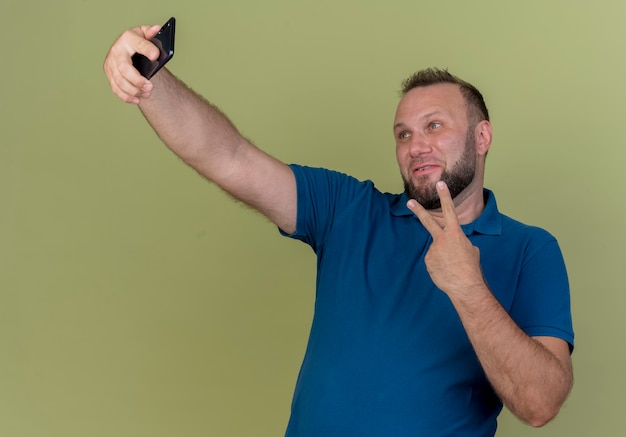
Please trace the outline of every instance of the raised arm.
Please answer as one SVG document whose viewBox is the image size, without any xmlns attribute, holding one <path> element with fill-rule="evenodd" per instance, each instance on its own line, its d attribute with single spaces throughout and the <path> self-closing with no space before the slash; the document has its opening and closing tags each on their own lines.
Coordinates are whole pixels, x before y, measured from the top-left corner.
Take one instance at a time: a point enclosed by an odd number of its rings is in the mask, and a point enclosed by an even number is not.
<svg viewBox="0 0 626 437">
<path fill-rule="evenodd" d="M 439 183 L 437 187 L 443 211 L 443 221 L 438 221 L 414 200 L 409 201 L 408 206 L 418 217 L 433 237 L 433 242 L 425 258 L 427 269 L 434 283 L 448 295 L 460 318 L 488 379 L 503 402 L 517 417 L 533 426 L 542 426 L 556 416 L 569 393 L 573 382 L 573 375 L 569 347 L 565 341 L 554 337 L 529 337 L 515 323 L 490 291 L 482 276 L 479 249 L 468 240 L 459 225 L 449 190 L 445 184 Z"/>
<path fill-rule="evenodd" d="M 137 104 L 152 127 L 167 146 L 186 163 L 209 180 L 215 183 L 234 197 L 260 211 L 284 231 L 290 233 L 296 230 L 296 189 L 294 175 L 288 166 L 259 149 L 242 136 L 236 128 L 219 109 L 194 92 L 164 68 L 149 81 L 139 74 L 132 65 L 131 57 L 136 51 L 154 60 L 158 55 L 158 49 L 148 40 L 159 31 L 159 26 L 143 26 L 124 32 L 112 46 L 104 62 L 104 68 L 113 92 L 126 103 Z"/>
</svg>

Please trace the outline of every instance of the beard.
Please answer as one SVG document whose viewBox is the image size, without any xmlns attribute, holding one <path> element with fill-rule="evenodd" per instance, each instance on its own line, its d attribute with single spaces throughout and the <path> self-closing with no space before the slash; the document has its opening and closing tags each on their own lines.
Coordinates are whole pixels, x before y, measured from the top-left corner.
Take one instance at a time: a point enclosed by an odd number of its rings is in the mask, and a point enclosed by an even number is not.
<svg viewBox="0 0 626 437">
<path fill-rule="evenodd" d="M 476 168 L 475 141 L 472 129 L 468 129 L 462 154 L 455 165 L 449 170 L 444 170 L 440 179 L 446 183 L 449 189 L 452 199 L 461 193 L 474 180 Z M 417 179 L 417 185 L 410 179 L 406 179 L 403 174 L 404 189 L 409 198 L 415 199 L 419 203 L 427 210 L 432 210 L 441 208 L 440 200 L 436 190 L 435 183 L 431 183 L 427 176 Z"/>
</svg>

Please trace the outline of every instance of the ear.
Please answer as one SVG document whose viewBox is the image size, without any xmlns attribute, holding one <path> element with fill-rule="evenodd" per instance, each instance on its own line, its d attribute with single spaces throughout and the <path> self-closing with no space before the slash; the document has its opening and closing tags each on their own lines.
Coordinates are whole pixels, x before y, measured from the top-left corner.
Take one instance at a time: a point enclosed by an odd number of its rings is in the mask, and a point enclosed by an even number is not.
<svg viewBox="0 0 626 437">
<path fill-rule="evenodd" d="M 485 120 L 481 120 L 476 126 L 474 131 L 476 147 L 476 151 L 479 156 L 485 156 L 490 148 L 492 140 L 492 127 L 489 121 Z"/>
</svg>

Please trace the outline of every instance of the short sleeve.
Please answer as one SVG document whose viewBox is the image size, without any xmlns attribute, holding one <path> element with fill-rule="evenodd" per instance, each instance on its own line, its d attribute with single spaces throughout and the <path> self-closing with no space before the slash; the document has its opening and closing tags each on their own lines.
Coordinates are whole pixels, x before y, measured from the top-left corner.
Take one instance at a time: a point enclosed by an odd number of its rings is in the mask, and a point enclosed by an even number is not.
<svg viewBox="0 0 626 437">
<path fill-rule="evenodd" d="M 537 243 L 528 246 L 526 256 L 520 274 L 518 286 L 511 310 L 511 315 L 521 329 L 530 336 L 548 336 L 560 338 L 569 343 L 572 350 L 574 345 L 574 336 L 572 324 L 569 284 L 564 260 L 556 239 L 548 234 L 542 236 Z M 544 235 L 545 231 L 538 231 Z"/>
<path fill-rule="evenodd" d="M 338 216 L 355 202 L 371 182 L 362 182 L 352 177 L 342 173 L 321 168 L 308 167 L 293 164 L 289 165 L 295 175 L 297 190 L 297 216 L 296 229 L 293 234 L 287 234 L 280 230 L 282 235 L 303 241 L 308 244 L 317 252 L 319 248 L 324 242 Z"/>
</svg>

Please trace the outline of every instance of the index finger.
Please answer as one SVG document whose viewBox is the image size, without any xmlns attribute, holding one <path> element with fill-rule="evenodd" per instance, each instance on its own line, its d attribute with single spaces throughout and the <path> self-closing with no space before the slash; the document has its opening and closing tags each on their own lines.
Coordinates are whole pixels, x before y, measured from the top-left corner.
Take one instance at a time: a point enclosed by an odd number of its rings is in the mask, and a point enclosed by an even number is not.
<svg viewBox="0 0 626 437">
<path fill-rule="evenodd" d="M 407 207 L 416 215 L 422 224 L 433 237 L 433 238 L 440 232 L 442 232 L 442 229 L 433 216 L 418 202 L 414 199 L 410 199 L 407 203 Z"/>
<path fill-rule="evenodd" d="M 438 181 L 436 186 L 440 201 L 446 227 L 458 227 L 460 226 L 451 194 L 447 185 L 444 181 Z"/>
</svg>

